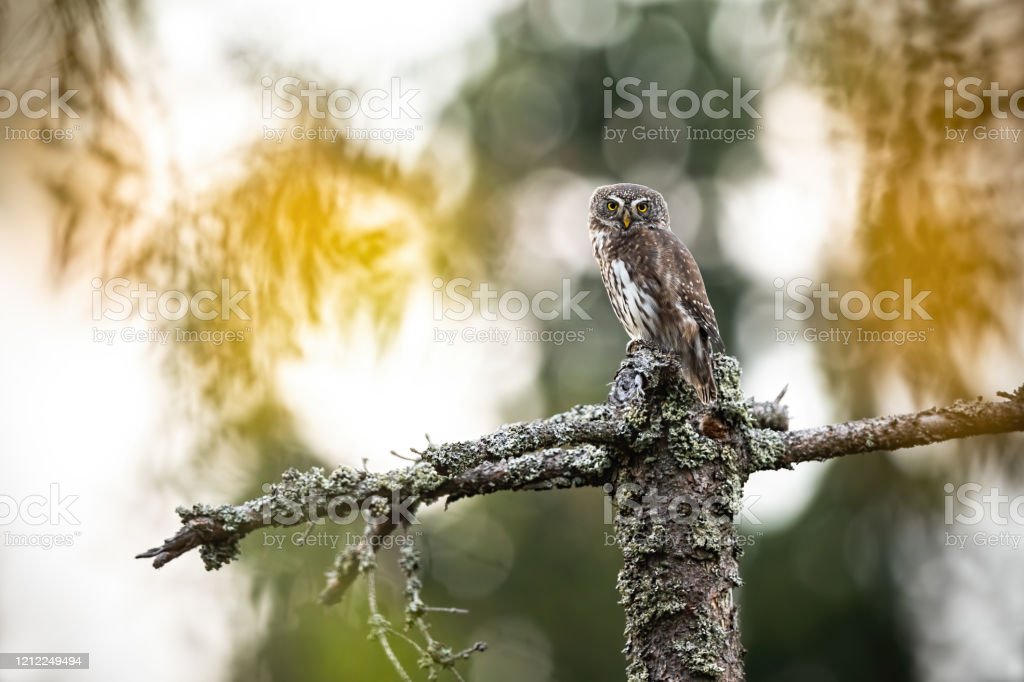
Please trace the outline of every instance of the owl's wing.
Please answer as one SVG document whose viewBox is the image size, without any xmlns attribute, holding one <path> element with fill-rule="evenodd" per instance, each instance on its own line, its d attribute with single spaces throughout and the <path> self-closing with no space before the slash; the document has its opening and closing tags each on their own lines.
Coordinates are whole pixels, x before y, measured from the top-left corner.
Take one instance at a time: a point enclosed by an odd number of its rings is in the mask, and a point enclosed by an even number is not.
<svg viewBox="0 0 1024 682">
<path fill-rule="evenodd" d="M 686 245 L 669 228 L 648 230 L 657 248 L 659 264 L 658 272 L 669 273 L 668 282 L 671 295 L 681 302 L 691 316 L 695 319 L 713 350 L 724 353 L 724 344 L 721 338 L 715 313 L 709 301 L 702 276 L 695 260 Z"/>
</svg>

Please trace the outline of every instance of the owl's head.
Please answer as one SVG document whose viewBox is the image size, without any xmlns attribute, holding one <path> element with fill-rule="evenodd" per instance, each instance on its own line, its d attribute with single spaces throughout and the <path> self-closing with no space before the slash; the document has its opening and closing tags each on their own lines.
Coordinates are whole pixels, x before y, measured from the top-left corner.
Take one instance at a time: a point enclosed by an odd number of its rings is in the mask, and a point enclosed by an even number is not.
<svg viewBox="0 0 1024 682">
<path fill-rule="evenodd" d="M 668 229 L 669 223 L 669 216 L 666 202 L 660 193 L 643 185 L 628 183 L 620 183 L 598 187 L 593 193 L 590 204 L 591 229 L 602 229 L 629 232 L 647 227 Z"/>
</svg>

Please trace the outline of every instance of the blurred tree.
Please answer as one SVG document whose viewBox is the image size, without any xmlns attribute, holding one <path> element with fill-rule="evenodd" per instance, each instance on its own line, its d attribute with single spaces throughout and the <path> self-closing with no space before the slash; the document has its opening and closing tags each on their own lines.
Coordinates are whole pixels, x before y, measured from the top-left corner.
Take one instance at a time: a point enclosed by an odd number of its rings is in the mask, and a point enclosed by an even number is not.
<svg viewBox="0 0 1024 682">
<path fill-rule="evenodd" d="M 944 109 L 951 82 L 971 76 L 1000 84 L 1011 92 L 1024 85 L 1024 73 L 1020 68 L 1021 47 L 1014 37 L 1024 26 L 1024 9 L 1012 2 L 970 3 L 955 0 L 899 1 L 880 11 L 875 3 L 851 0 L 825 4 L 800 0 L 781 0 L 770 5 L 783 13 L 802 71 L 819 84 L 836 116 L 837 135 L 853 136 L 864 154 L 853 253 L 832 253 L 828 281 L 841 291 L 864 291 L 869 297 L 883 291 L 904 292 L 904 281 L 911 281 L 914 292 L 931 291 L 922 305 L 932 320 L 914 314 L 887 321 L 870 315 L 861 320 L 838 320 L 845 328 L 884 332 L 917 331 L 928 335 L 924 343 L 817 344 L 833 384 L 855 414 L 873 412 L 887 389 L 881 378 L 896 374 L 917 400 L 969 395 L 977 391 L 982 359 L 969 350 L 981 347 L 1017 354 L 1012 335 L 1018 311 L 1008 304 L 1021 294 L 1022 221 L 1013 203 L 1024 183 L 1014 145 L 991 144 L 968 137 L 966 144 L 948 140 L 949 131 L 971 132 L 976 126 L 992 127 L 1001 123 L 988 104 L 978 117 L 965 117 Z"/>
<path fill-rule="evenodd" d="M 1024 280 L 1021 269 L 1022 224 L 1012 200 L 1022 191 L 1017 147 L 970 140 L 973 127 L 1000 125 L 989 108 L 973 120 L 945 112 L 947 80 L 971 76 L 1001 83 L 1011 91 L 1021 86 L 1020 46 L 1014 38 L 1024 26 L 1024 12 L 1017 3 L 972 3 L 949 0 L 894 2 L 886 6 L 853 0 L 828 3 L 782 0 L 768 4 L 785 22 L 799 74 L 818 86 L 835 114 L 835 134 L 858 145 L 862 168 L 852 249 L 833 250 L 824 279 L 841 292 L 904 292 L 908 280 L 915 294 L 930 291 L 922 306 L 933 319 L 902 317 L 889 321 L 870 315 L 861 320 L 812 318 L 807 326 L 884 334 L 922 333 L 926 341 L 900 345 L 894 342 L 814 343 L 841 412 L 851 418 L 892 409 L 894 386 L 903 387 L 916 403 L 974 395 L 987 390 L 985 373 L 997 357 L 1019 359 L 1017 306 Z M 988 457 L 1014 469 L 1012 436 L 958 444 L 947 450 L 948 477 L 915 471 L 874 460 L 845 461 L 830 467 L 813 501 L 789 529 L 769 533 L 751 551 L 744 565 L 745 640 L 750 650 L 748 665 L 752 679 L 793 680 L 907 679 L 925 675 L 903 600 L 911 588 L 896 577 L 907 575 L 897 560 L 902 520 L 935 511 L 942 497 L 942 481 Z M 949 130 L 968 133 L 965 145 L 948 140 Z"/>
</svg>

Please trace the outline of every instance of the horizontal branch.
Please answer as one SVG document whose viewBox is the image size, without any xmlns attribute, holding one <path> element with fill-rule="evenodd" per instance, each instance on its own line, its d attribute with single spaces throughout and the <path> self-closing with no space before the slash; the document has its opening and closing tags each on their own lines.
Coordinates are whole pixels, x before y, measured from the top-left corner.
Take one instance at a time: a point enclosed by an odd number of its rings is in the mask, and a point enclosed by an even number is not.
<svg viewBox="0 0 1024 682">
<path fill-rule="evenodd" d="M 949 406 L 913 413 L 864 419 L 833 425 L 794 431 L 782 435 L 784 450 L 770 468 L 785 468 L 804 461 L 821 461 L 854 454 L 902 449 L 948 440 L 988 434 L 996 434 L 1024 430 L 1024 385 L 1012 394 L 999 393 L 1006 399 L 1000 402 L 979 400 L 971 401 L 958 401 Z"/>
<path fill-rule="evenodd" d="M 208 569 L 215 569 L 237 557 L 239 540 L 257 528 L 289 525 L 330 517 L 332 507 L 342 500 L 376 516 L 390 516 L 404 505 L 407 509 L 448 496 L 449 501 L 504 490 L 529 490 L 601 484 L 609 480 L 612 458 L 607 448 L 586 444 L 575 447 L 552 448 L 497 462 L 485 462 L 462 473 L 450 476 L 440 475 L 432 464 L 425 461 L 392 472 L 373 473 L 342 466 L 326 476 L 319 467 L 307 472 L 287 471 L 268 494 L 242 504 L 217 506 L 197 505 L 190 509 L 178 508 L 183 525 L 177 533 L 161 545 L 139 554 L 136 558 L 152 558 L 154 567 L 158 568 L 197 547 L 203 547 L 203 559 Z M 381 530 L 392 531 L 394 526 L 381 525 Z"/>
<path fill-rule="evenodd" d="M 447 496 L 448 503 L 464 498 L 504 490 L 543 490 L 561 488 L 602 485 L 610 480 L 612 457 L 606 448 L 588 444 L 569 449 L 553 448 L 498 462 L 484 463 L 452 479 L 446 484 L 439 487 L 439 493 Z"/>
<path fill-rule="evenodd" d="M 603 404 L 578 406 L 566 412 L 542 419 L 505 425 L 493 433 L 475 439 L 430 446 L 423 454 L 423 459 L 435 466 L 442 475 L 462 473 L 485 462 L 495 462 L 546 449 L 578 444 L 607 445 L 624 444 L 628 439 L 628 427 L 619 417 L 615 408 Z"/>
</svg>

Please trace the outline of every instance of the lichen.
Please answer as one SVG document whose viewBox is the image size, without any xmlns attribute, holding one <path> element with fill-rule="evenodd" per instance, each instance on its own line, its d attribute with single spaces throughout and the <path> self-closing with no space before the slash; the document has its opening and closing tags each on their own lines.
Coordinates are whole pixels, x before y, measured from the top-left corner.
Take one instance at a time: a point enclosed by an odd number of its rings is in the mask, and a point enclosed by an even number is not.
<svg viewBox="0 0 1024 682">
<path fill-rule="evenodd" d="M 681 592 L 673 596 L 667 596 L 663 587 L 656 579 L 648 575 L 626 578 L 623 573 L 620 573 L 617 585 L 620 595 L 619 603 L 629 608 L 630 617 L 627 626 L 627 632 L 638 632 L 652 625 L 661 618 L 674 615 L 685 610 L 687 605 L 681 598 Z"/>
<path fill-rule="evenodd" d="M 624 558 L 627 562 L 639 560 L 645 556 L 664 554 L 668 546 L 669 531 L 663 524 L 651 524 L 649 528 L 635 528 L 634 532 L 630 534 L 630 540 L 620 547 Z"/>
<path fill-rule="evenodd" d="M 683 469 L 694 469 L 712 460 L 721 459 L 722 455 L 722 444 L 699 434 L 689 421 L 670 422 L 667 432 L 669 447 L 673 457 Z"/>
<path fill-rule="evenodd" d="M 204 544 L 200 547 L 200 555 L 204 564 L 205 569 L 209 571 L 216 570 L 236 559 L 240 556 L 239 541 L 237 537 L 233 537 L 224 541 L 214 543 Z"/>
<path fill-rule="evenodd" d="M 748 429 L 747 434 L 747 442 L 751 460 L 752 470 L 765 470 L 775 468 L 786 452 L 783 436 L 780 432 L 764 429 Z"/>
<path fill-rule="evenodd" d="M 681 641 L 677 640 L 673 642 L 673 648 L 681 655 L 688 670 L 697 675 L 701 675 L 712 678 L 717 678 L 725 672 L 720 663 L 720 653 L 726 641 L 727 634 L 721 626 L 708 616 L 706 607 L 702 607 L 698 612 L 697 622 L 690 637 Z"/>
<path fill-rule="evenodd" d="M 228 535 L 202 544 L 200 548 L 200 554 L 206 570 L 216 570 L 240 556 L 239 542 L 247 526 L 252 520 L 245 506 L 235 507 L 228 505 L 215 506 L 202 504 L 197 504 L 189 508 L 179 506 L 176 510 L 184 525 L 196 519 L 214 519 Z M 202 529 L 198 527 L 193 527 L 194 532 L 201 533 Z"/>
<path fill-rule="evenodd" d="M 431 463 L 422 462 L 415 466 L 403 470 L 408 473 L 408 480 L 404 481 L 403 487 L 411 491 L 413 495 L 418 497 L 426 495 L 437 489 L 445 480 L 445 479 Z"/>
<path fill-rule="evenodd" d="M 723 538 L 720 525 L 710 518 L 710 514 L 706 512 L 701 512 L 690 526 L 692 544 L 695 548 L 707 550 L 717 553 L 723 551 Z"/>
<path fill-rule="evenodd" d="M 741 379 L 742 371 L 738 360 L 734 357 L 726 355 L 717 355 L 714 363 L 713 372 L 718 390 L 718 401 L 728 403 L 744 403 L 744 397 L 741 387 Z"/>
<path fill-rule="evenodd" d="M 615 428 L 613 422 L 619 422 L 615 409 L 608 405 L 582 405 L 545 419 L 508 424 L 492 434 L 476 440 L 450 443 L 438 445 L 430 444 L 422 455 L 423 461 L 432 464 L 441 474 L 450 475 L 461 474 L 485 462 L 499 461 L 562 444 L 588 441 L 589 429 L 595 422 L 606 422 L 602 426 Z"/>
</svg>

